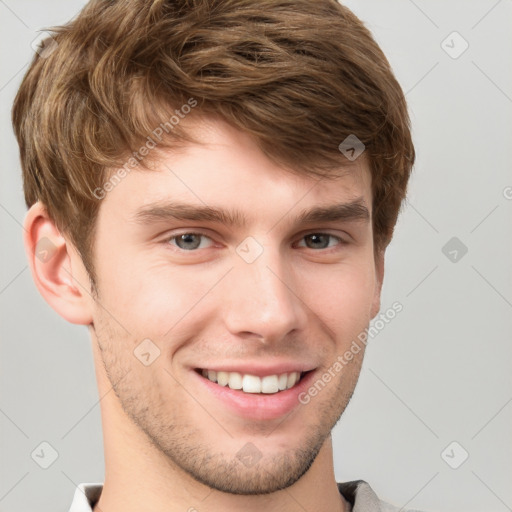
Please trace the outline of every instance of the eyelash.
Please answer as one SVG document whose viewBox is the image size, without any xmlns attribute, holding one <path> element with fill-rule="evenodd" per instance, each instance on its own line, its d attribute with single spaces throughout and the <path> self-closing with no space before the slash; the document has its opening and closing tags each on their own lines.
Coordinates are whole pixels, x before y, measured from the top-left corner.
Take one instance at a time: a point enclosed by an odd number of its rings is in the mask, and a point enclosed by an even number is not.
<svg viewBox="0 0 512 512">
<path fill-rule="evenodd" d="M 313 231 L 305 234 L 300 238 L 300 242 L 304 239 L 309 236 L 316 235 L 322 235 L 330 237 L 332 239 L 336 239 L 339 243 L 334 247 L 341 247 L 349 244 L 349 242 L 338 236 L 330 233 L 321 232 L 317 231 Z M 163 243 L 171 245 L 171 241 L 175 240 L 180 237 L 184 235 L 194 235 L 203 237 L 209 239 L 213 241 L 209 236 L 204 233 L 191 231 L 186 231 L 167 237 L 163 240 Z M 176 245 L 173 245 L 173 249 L 177 250 L 178 252 L 185 253 L 192 253 L 197 252 L 201 249 L 198 248 L 190 250 L 182 249 Z M 328 252 L 332 252 L 333 247 L 329 247 L 320 249 L 308 248 L 316 252 L 321 252 L 319 251 Z"/>
</svg>

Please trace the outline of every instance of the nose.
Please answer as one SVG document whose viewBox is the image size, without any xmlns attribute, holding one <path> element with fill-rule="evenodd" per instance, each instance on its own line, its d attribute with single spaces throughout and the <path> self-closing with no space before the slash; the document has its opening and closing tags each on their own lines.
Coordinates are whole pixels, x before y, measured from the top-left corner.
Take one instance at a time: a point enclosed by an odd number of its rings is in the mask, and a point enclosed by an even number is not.
<svg viewBox="0 0 512 512">
<path fill-rule="evenodd" d="M 274 250 L 266 247 L 263 252 L 256 260 L 249 263 L 240 258 L 235 263 L 235 267 L 230 275 L 225 287 L 225 320 L 226 328 L 234 335 L 246 338 L 251 337 L 267 344 L 280 341 L 295 330 L 299 331 L 305 328 L 307 320 L 307 308 L 300 294 L 296 277 L 277 249 Z"/>
</svg>

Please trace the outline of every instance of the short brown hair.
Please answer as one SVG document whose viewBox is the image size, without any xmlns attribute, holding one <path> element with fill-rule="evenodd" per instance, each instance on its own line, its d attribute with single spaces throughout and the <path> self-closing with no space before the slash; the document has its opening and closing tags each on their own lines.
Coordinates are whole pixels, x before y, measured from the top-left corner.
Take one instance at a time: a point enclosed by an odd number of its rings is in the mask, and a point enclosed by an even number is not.
<svg viewBox="0 0 512 512">
<path fill-rule="evenodd" d="M 196 103 L 192 115 L 213 115 L 252 135 L 266 156 L 298 173 L 323 176 L 350 162 L 337 146 L 352 134 L 364 144 L 372 176 L 373 226 L 375 251 L 383 251 L 390 242 L 415 158 L 405 97 L 387 60 L 366 26 L 347 8 L 332 0 L 91 0 L 74 20 L 63 26 L 52 28 L 52 46 L 35 55 L 20 87 L 13 106 L 13 124 L 20 148 L 26 206 L 40 200 L 61 232 L 67 234 L 80 253 L 94 288 L 95 279 L 92 254 L 95 223 L 101 202 L 96 191 L 123 164 L 134 149 L 144 143 L 158 126 L 168 126 L 170 114 L 193 99 Z M 179 123 L 168 129 L 160 144 L 164 147 L 195 141 Z"/>
</svg>

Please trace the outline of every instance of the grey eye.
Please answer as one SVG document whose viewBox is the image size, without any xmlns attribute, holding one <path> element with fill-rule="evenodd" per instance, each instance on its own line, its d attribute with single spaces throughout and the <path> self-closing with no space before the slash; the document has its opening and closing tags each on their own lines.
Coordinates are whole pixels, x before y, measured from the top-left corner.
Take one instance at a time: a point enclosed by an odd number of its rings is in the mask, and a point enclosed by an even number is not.
<svg viewBox="0 0 512 512">
<path fill-rule="evenodd" d="M 308 248 L 319 249 L 317 248 L 324 249 L 329 247 L 329 242 L 331 238 L 336 238 L 332 235 L 326 234 L 312 234 L 304 236 L 304 239 Z"/>
<path fill-rule="evenodd" d="M 180 249 L 187 250 L 193 250 L 198 248 L 201 244 L 201 237 L 204 237 L 204 235 L 192 233 L 187 233 L 175 236 L 170 239 L 175 240 L 177 245 Z"/>
</svg>

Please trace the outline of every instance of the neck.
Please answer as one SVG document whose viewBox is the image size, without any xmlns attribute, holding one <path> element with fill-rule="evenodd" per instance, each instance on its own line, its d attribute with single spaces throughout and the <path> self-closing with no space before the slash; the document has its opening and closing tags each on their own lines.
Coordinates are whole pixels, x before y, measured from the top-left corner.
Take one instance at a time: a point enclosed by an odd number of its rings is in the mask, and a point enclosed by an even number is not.
<svg viewBox="0 0 512 512">
<path fill-rule="evenodd" d="M 338 490 L 333 473 L 331 444 L 330 437 L 325 443 L 308 472 L 290 487 L 270 494 L 249 496 L 230 494 L 216 491 L 196 481 L 149 450 L 142 453 L 126 445 L 122 449 L 110 447 L 105 453 L 105 481 L 102 494 L 93 512 L 137 512 L 141 510 L 150 510 L 154 512 L 194 512 L 206 509 L 210 512 L 240 511 L 253 512 L 264 510 L 278 510 L 282 512 L 313 510 L 320 512 L 345 512 L 350 509 Z"/>
</svg>

